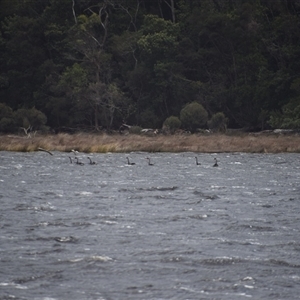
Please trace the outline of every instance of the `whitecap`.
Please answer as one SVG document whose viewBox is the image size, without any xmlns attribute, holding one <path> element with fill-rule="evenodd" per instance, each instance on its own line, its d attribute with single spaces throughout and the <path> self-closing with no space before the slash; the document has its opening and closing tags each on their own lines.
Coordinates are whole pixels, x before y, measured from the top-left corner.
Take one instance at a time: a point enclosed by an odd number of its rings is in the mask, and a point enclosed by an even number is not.
<svg viewBox="0 0 300 300">
<path fill-rule="evenodd" d="M 14 283 L 12 283 L 0 282 L 0 286 L 12 286 L 18 289 L 28 289 L 28 287 L 26 286 Z"/>
<path fill-rule="evenodd" d="M 107 256 L 102 256 L 94 255 L 96 256 L 91 256 L 90 259 L 94 261 L 101 261 L 103 262 L 112 261 L 112 258 L 111 258 Z"/>
<path fill-rule="evenodd" d="M 254 288 L 254 286 L 246 285 L 244 285 L 245 288 L 252 289 Z"/>
<path fill-rule="evenodd" d="M 105 224 L 114 225 L 115 224 L 119 224 L 117 222 L 113 221 L 104 221 Z"/>
<path fill-rule="evenodd" d="M 252 280 L 254 279 L 250 276 L 248 276 L 242 279 L 244 281 Z"/>
<path fill-rule="evenodd" d="M 80 192 L 77 194 L 85 196 L 89 196 L 93 194 L 92 192 L 84 191 Z"/>
<path fill-rule="evenodd" d="M 71 259 L 68 261 L 74 263 L 82 261 L 84 258 L 76 258 L 75 259 Z"/>
</svg>

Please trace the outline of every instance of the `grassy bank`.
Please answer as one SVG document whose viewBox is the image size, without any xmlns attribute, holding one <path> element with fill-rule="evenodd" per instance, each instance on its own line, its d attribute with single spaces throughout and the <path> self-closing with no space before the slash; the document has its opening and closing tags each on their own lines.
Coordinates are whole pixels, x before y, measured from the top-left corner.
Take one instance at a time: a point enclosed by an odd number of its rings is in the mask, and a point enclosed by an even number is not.
<svg viewBox="0 0 300 300">
<path fill-rule="evenodd" d="M 47 135 L 36 136 L 32 138 L 10 135 L 4 135 L 0 136 L 0 151 L 20 151 L 25 152 L 36 151 L 40 148 L 52 151 L 58 151 L 69 152 L 73 149 L 83 152 L 90 153 L 121 152 L 141 151 L 154 152 L 182 152 L 187 151 L 208 153 L 217 152 L 237 152 L 260 153 L 300 152 L 300 136 L 296 135 L 287 135 L 263 134 L 255 135 L 251 134 L 225 135 L 214 134 L 210 135 L 159 135 L 153 136 L 131 135 L 121 135 L 91 134 L 81 133 L 72 135 L 67 134 Z"/>
</svg>

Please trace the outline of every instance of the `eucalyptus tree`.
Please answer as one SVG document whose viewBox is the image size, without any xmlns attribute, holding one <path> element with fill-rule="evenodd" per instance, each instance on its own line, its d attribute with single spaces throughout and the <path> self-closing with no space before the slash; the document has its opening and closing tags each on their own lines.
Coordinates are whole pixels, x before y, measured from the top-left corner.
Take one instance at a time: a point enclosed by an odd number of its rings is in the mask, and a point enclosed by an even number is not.
<svg viewBox="0 0 300 300">
<path fill-rule="evenodd" d="M 155 115 L 157 119 L 153 122 L 152 126 L 161 126 L 166 117 L 172 114 L 173 88 L 176 84 L 175 79 L 178 67 L 175 60 L 178 43 L 179 25 L 153 15 L 145 15 L 143 24 L 138 32 L 139 36 L 137 41 L 140 64 L 138 69 L 133 70 L 130 75 L 129 88 L 138 96 L 137 103 L 137 117 L 142 125 L 144 121 L 148 118 L 147 115 Z"/>
</svg>

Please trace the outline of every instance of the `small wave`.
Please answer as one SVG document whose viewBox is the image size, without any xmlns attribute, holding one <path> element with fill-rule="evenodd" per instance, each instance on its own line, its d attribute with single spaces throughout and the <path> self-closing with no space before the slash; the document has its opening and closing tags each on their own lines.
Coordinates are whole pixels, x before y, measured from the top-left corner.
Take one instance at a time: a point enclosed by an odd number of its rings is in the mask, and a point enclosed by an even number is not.
<svg viewBox="0 0 300 300">
<path fill-rule="evenodd" d="M 275 164 L 279 165 L 282 164 L 286 164 L 288 162 L 284 161 L 278 161 L 273 164 Z"/>
<path fill-rule="evenodd" d="M 95 256 L 84 257 L 80 257 L 67 260 L 72 263 L 76 263 L 84 261 L 91 262 L 106 262 L 114 260 L 110 257 L 103 255 L 105 256 L 99 255 L 93 255 Z"/>
<path fill-rule="evenodd" d="M 262 232 L 271 232 L 275 230 L 276 229 L 270 226 L 262 226 L 258 225 L 244 224 L 239 225 L 237 224 L 233 224 L 226 227 L 227 230 L 233 230 L 237 231 L 244 230 L 249 230 L 249 229 L 253 231 Z"/>
<path fill-rule="evenodd" d="M 214 258 L 206 259 L 202 260 L 202 263 L 206 265 L 231 265 L 233 264 L 242 262 L 243 261 L 239 258 L 227 257 L 216 257 L 218 258 Z"/>
<path fill-rule="evenodd" d="M 64 222 L 60 221 L 55 221 L 57 222 L 40 222 L 35 225 L 38 227 L 54 226 L 59 226 L 59 227 L 63 226 L 67 227 L 67 226 Z"/>
<path fill-rule="evenodd" d="M 72 227 L 87 227 L 91 225 L 93 225 L 89 222 L 74 222 L 73 224 L 72 222 Z"/>
<path fill-rule="evenodd" d="M 164 258 L 163 257 L 162 262 L 167 263 L 171 262 L 172 263 L 176 262 L 180 262 L 184 261 L 184 258 L 180 256 L 173 256 L 175 257 L 170 257 Z"/>
<path fill-rule="evenodd" d="M 270 263 L 271 263 L 271 264 L 279 266 L 283 266 L 295 268 L 300 268 L 300 265 L 298 264 L 291 263 L 286 261 L 275 259 L 270 259 L 266 261 Z"/>
<path fill-rule="evenodd" d="M 269 226 L 263 226 L 251 225 L 246 226 L 255 231 L 268 232 L 274 231 L 274 228 Z"/>
<path fill-rule="evenodd" d="M 39 211 L 55 211 L 55 207 L 52 206 L 48 204 L 39 206 L 30 206 L 26 204 L 19 204 L 13 209 L 16 211 L 24 211 L 28 210 Z"/>
<path fill-rule="evenodd" d="M 90 196 L 94 194 L 91 192 L 86 191 L 83 191 L 75 193 L 76 196 Z"/>
<path fill-rule="evenodd" d="M 214 200 L 219 198 L 220 197 L 215 194 L 206 194 L 200 191 L 197 191 L 197 190 L 193 192 L 194 195 L 198 195 L 202 197 L 203 199 Z"/>
<path fill-rule="evenodd" d="M 137 188 L 132 188 L 134 189 L 126 188 L 122 188 L 117 191 L 122 192 L 127 192 L 136 193 L 138 191 L 142 191 L 140 192 L 147 191 L 173 191 L 179 188 L 176 186 L 167 187 L 163 187 L 157 186 L 159 187 L 155 187 L 143 188 L 145 187 Z"/>
<path fill-rule="evenodd" d="M 211 188 L 214 189 L 226 189 L 226 187 L 225 186 L 211 185 Z"/>
<path fill-rule="evenodd" d="M 198 215 L 193 215 L 189 216 L 189 218 L 194 219 L 203 220 L 201 219 L 205 219 L 209 216 L 205 214 L 201 215 L 197 214 Z"/>
<path fill-rule="evenodd" d="M 138 190 L 143 191 L 158 191 L 156 190 L 161 191 L 173 191 L 179 188 L 177 186 L 165 187 L 158 187 L 160 186 L 156 187 L 142 188 L 138 188 Z"/>
<path fill-rule="evenodd" d="M 245 277 L 241 280 L 244 281 L 253 281 L 253 278 L 250 276 L 246 276 L 248 277 Z"/>
<path fill-rule="evenodd" d="M 19 278 L 13 280 L 13 283 L 17 285 L 17 286 L 22 285 L 18 288 L 27 289 L 27 287 L 23 285 L 25 283 L 35 281 L 41 279 L 47 279 L 51 278 L 60 279 L 62 278 L 62 274 L 61 276 L 62 271 L 60 270 L 57 271 L 49 272 L 39 275 L 33 276 L 27 276 Z"/>
<path fill-rule="evenodd" d="M 79 240 L 78 239 L 72 236 L 68 236 L 66 237 L 54 237 L 53 239 L 58 242 L 63 243 L 75 243 Z"/>
<path fill-rule="evenodd" d="M 50 191 L 46 191 L 42 193 L 46 196 L 60 196 L 62 195 L 55 193 L 57 192 Z"/>
<path fill-rule="evenodd" d="M 3 286 L 11 286 L 16 288 L 17 289 L 28 289 L 28 287 L 17 283 L 12 282 L 6 283 L 7 282 L 3 282 L 1 283 L 0 281 L 0 287 Z"/>
<path fill-rule="evenodd" d="M 118 222 L 114 221 L 105 220 L 104 222 L 103 220 L 103 224 L 112 225 L 118 224 Z"/>
<path fill-rule="evenodd" d="M 101 256 L 95 255 L 97 256 L 92 256 L 88 258 L 88 260 L 97 261 L 105 262 L 110 261 L 114 260 L 113 259 L 107 256 Z"/>
</svg>

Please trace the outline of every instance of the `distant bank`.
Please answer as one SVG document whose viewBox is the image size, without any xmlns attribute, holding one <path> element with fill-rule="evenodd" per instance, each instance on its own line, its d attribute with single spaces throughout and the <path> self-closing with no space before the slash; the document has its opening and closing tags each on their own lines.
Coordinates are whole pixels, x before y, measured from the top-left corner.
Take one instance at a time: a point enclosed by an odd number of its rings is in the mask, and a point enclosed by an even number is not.
<svg viewBox="0 0 300 300">
<path fill-rule="evenodd" d="M 125 135 L 111 134 L 96 134 L 79 133 L 75 134 L 37 135 L 34 137 L 28 138 L 23 136 L 11 135 L 0 135 L 0 151 L 13 151 L 26 152 L 37 151 L 41 148 L 50 151 L 58 151 L 69 152 L 74 149 L 81 152 L 92 153 L 121 152 L 143 151 L 152 152 L 188 152 L 186 151 L 207 153 L 222 152 L 270 153 L 291 152 L 300 153 L 300 136 L 297 134 L 280 134 L 271 133 L 249 134 L 244 133 L 238 134 L 213 134 L 167 135 L 151 135 L 153 136 L 131 134 Z"/>
</svg>

